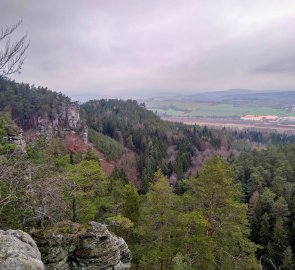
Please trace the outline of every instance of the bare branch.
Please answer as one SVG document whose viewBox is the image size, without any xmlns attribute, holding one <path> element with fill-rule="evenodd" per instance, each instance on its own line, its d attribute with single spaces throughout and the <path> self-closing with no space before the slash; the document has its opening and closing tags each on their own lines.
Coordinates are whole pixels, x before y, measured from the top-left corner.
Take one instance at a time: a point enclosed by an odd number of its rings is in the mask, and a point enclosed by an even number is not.
<svg viewBox="0 0 295 270">
<path fill-rule="evenodd" d="M 14 73 L 20 73 L 22 67 L 25 59 L 24 55 L 29 46 L 30 42 L 28 40 L 28 35 L 26 34 L 22 36 L 19 40 L 15 42 L 11 42 L 11 36 L 18 28 L 22 22 L 21 20 L 10 27 L 8 26 L 4 28 L 2 26 L 0 33 L 0 77 L 4 77 L 10 75 Z M 1 47 L 1 42 L 6 43 Z"/>
<path fill-rule="evenodd" d="M 22 20 L 19 20 L 17 23 L 9 27 L 10 26 L 4 27 L 6 28 L 1 27 L 0 36 L 0 41 L 4 39 L 11 34 L 19 27 L 22 22 Z"/>
<path fill-rule="evenodd" d="M 275 270 L 279 270 L 281 268 L 279 268 L 275 265 L 271 259 L 269 259 L 269 261 Z"/>
</svg>

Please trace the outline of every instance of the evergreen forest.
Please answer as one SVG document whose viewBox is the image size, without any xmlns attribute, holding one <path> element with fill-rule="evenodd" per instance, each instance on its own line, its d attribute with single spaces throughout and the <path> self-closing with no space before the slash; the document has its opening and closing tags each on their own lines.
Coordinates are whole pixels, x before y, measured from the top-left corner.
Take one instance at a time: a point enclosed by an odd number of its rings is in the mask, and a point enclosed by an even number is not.
<svg viewBox="0 0 295 270">
<path fill-rule="evenodd" d="M 295 136 L 284 134 L 249 130 L 218 129 L 165 121 L 156 114 L 146 109 L 145 104 L 132 100 L 105 99 L 88 101 L 79 105 L 79 124 L 75 130 L 67 130 L 67 122 L 59 122 L 59 128 L 53 136 L 37 130 L 43 118 L 49 123 L 60 116 L 61 108 L 71 105 L 71 99 L 63 94 L 44 88 L 0 78 L 0 229 L 20 229 L 28 232 L 40 228 L 45 229 L 60 221 L 69 220 L 82 224 L 92 221 L 107 224 L 108 228 L 126 241 L 132 253 L 132 269 L 190 270 L 197 269 L 207 270 L 228 269 L 273 269 L 290 270 L 295 269 Z M 84 125 L 88 128 L 88 142 L 81 140 Z"/>
</svg>

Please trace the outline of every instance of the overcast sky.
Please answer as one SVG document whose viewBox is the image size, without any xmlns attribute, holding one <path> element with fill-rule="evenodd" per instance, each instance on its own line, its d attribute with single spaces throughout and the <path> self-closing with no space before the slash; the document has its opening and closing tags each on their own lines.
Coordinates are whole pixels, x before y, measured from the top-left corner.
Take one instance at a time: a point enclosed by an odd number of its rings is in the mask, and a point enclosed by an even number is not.
<svg viewBox="0 0 295 270">
<path fill-rule="evenodd" d="M 100 97 L 137 97 L 147 95 L 157 95 L 165 93 L 194 93 L 202 91 L 223 90 L 237 88 L 261 90 L 295 90 L 295 0 L 115 0 L 43 0 L 0 0 L 0 25 L 4 26 L 14 23 L 22 17 L 23 23 L 17 32 L 22 33 L 28 32 L 31 42 L 22 74 L 13 77 L 18 81 L 22 81 L 37 85 L 46 86 L 52 90 L 61 91 L 77 99 Z"/>
</svg>

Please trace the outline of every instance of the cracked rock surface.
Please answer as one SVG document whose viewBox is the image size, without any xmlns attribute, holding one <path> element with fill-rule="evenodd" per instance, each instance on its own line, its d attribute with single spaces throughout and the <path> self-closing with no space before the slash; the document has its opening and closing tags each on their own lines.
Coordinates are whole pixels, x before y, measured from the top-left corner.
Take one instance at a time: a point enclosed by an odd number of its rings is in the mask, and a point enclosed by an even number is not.
<svg viewBox="0 0 295 270">
<path fill-rule="evenodd" d="M 42 254 L 42 260 L 45 264 L 45 268 L 51 270 L 55 269 L 62 270 L 75 270 L 79 269 L 90 270 L 98 269 L 105 270 L 111 269 L 120 270 L 127 270 L 130 268 L 131 260 L 131 253 L 125 241 L 121 238 L 108 231 L 107 227 L 103 224 L 95 222 L 90 222 L 86 225 L 82 225 L 68 221 L 66 222 L 59 223 L 52 227 L 44 230 L 36 231 L 33 236 Z"/>
<path fill-rule="evenodd" d="M 0 230 L 0 269 L 7 270 L 43 270 L 44 266 L 41 260 L 41 255 L 36 244 L 30 235 L 20 230 L 8 230 L 6 231 Z"/>
</svg>

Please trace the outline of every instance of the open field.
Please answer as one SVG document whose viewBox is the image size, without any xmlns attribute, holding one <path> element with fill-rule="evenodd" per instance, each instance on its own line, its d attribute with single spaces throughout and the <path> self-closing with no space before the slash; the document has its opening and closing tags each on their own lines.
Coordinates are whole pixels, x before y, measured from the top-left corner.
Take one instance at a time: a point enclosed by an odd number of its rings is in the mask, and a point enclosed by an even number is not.
<svg viewBox="0 0 295 270">
<path fill-rule="evenodd" d="M 182 122 L 188 124 L 193 124 L 220 127 L 229 127 L 239 129 L 250 128 L 262 130 L 267 130 L 291 133 L 295 133 L 295 123 L 290 120 L 267 121 L 266 119 L 260 121 L 242 120 L 240 116 L 249 115 L 263 116 L 272 115 L 279 117 L 284 117 L 295 116 L 295 91 L 283 92 L 256 92 L 244 90 L 229 90 L 227 91 L 201 93 L 188 96 L 177 95 L 173 97 L 165 97 L 151 98 L 144 101 L 147 108 L 157 113 L 162 118 L 171 121 Z"/>
<path fill-rule="evenodd" d="M 191 125 L 209 126 L 219 128 L 224 128 L 222 127 L 237 129 L 241 130 L 244 129 L 251 129 L 269 131 L 274 131 L 286 133 L 291 134 L 295 134 L 295 124 L 280 124 L 276 122 L 263 122 L 247 121 L 237 120 L 225 118 L 207 118 L 189 117 L 191 118 L 185 117 L 162 117 L 162 119 L 175 122 L 180 122 Z"/>
<path fill-rule="evenodd" d="M 243 115 L 251 114 L 258 115 L 266 115 L 289 116 L 295 116 L 295 113 L 288 111 L 284 108 L 275 108 L 267 106 L 260 106 L 256 104 L 251 105 L 249 104 L 236 104 L 222 103 L 196 102 L 177 101 L 171 100 L 167 100 L 159 101 L 153 100 L 151 101 L 146 101 L 147 108 L 157 113 L 161 116 L 168 117 L 166 116 L 181 117 L 219 117 L 234 118 L 238 118 Z"/>
</svg>

